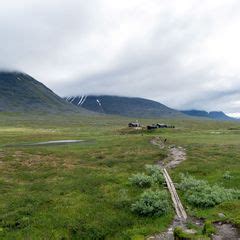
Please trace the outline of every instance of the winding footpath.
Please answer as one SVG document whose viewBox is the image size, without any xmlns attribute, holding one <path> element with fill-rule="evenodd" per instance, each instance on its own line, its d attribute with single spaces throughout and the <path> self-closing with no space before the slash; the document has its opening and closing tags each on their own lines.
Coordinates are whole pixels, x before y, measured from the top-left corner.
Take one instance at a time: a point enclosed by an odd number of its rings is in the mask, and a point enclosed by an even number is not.
<svg viewBox="0 0 240 240">
<path fill-rule="evenodd" d="M 159 165 L 163 168 L 163 175 L 169 191 L 170 192 L 173 203 L 177 217 L 182 221 L 186 221 L 187 217 L 186 211 L 185 211 L 180 199 L 178 195 L 173 182 L 172 181 L 170 176 L 167 171 L 167 168 L 173 168 L 175 167 L 183 161 L 186 160 L 186 154 L 184 149 L 180 147 L 176 147 L 174 146 L 169 148 L 168 154 L 167 158 L 160 162 L 159 161 Z M 164 145 L 163 141 L 159 138 L 157 137 L 151 140 L 152 144 L 157 146 L 162 149 L 166 146 Z"/>
<path fill-rule="evenodd" d="M 180 147 L 176 147 L 174 145 L 173 147 L 169 147 L 168 154 L 167 158 L 162 161 L 157 162 L 163 169 L 163 175 L 169 191 L 171 195 L 172 202 L 175 209 L 176 215 L 172 224 L 168 229 L 167 231 L 158 235 L 152 236 L 147 239 L 150 240 L 172 240 L 174 239 L 173 232 L 175 227 L 178 226 L 184 226 L 186 222 L 187 218 L 187 215 L 185 210 L 178 195 L 173 182 L 170 176 L 167 171 L 168 168 L 173 168 L 175 167 L 183 161 L 186 160 L 186 154 L 184 149 Z M 161 149 L 165 149 L 165 145 L 162 140 L 158 137 L 155 138 L 151 140 L 151 144 L 157 146 Z"/>
</svg>

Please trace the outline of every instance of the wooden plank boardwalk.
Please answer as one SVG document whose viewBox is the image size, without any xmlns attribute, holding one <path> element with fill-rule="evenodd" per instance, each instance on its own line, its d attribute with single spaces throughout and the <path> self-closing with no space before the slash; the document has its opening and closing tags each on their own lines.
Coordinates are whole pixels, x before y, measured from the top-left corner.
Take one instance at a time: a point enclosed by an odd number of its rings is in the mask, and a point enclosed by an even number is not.
<svg viewBox="0 0 240 240">
<path fill-rule="evenodd" d="M 186 221 L 187 217 L 186 211 L 185 211 L 183 206 L 178 195 L 174 185 L 166 169 L 164 167 L 163 171 L 163 175 L 165 179 L 167 186 L 171 195 L 171 196 L 175 210 L 177 215 L 180 220 Z"/>
</svg>

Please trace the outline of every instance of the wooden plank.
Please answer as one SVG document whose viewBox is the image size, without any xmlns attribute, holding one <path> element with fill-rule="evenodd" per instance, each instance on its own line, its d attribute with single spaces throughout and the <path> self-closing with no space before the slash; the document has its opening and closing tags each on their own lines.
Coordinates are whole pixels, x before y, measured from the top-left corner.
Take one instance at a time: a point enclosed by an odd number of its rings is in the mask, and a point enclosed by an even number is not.
<svg viewBox="0 0 240 240">
<path fill-rule="evenodd" d="M 181 202 L 179 197 L 177 193 L 174 185 L 166 169 L 164 167 L 163 172 L 163 173 L 169 192 L 170 192 L 174 207 L 177 215 L 180 219 L 185 220 L 187 219 L 187 215 Z"/>
</svg>

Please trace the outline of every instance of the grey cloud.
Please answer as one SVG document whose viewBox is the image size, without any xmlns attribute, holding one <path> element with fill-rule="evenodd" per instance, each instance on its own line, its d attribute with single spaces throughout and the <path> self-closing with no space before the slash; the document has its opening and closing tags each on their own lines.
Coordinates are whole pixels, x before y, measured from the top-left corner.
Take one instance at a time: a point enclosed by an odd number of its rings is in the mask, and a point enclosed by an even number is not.
<svg viewBox="0 0 240 240">
<path fill-rule="evenodd" d="M 240 81 L 238 67 L 235 55 L 226 56 L 238 46 L 231 43 L 219 41 L 227 34 L 240 35 L 239 28 L 231 32 L 227 31 L 240 19 L 239 9 L 240 4 L 237 0 L 209 1 L 190 0 L 176 1 L 138 0 L 126 1 L 95 0 L 89 1 L 70 0 L 34 1 L 26 0 L 20 1 L 15 0 L 0 4 L 0 68 L 21 70 L 32 75 L 47 85 L 62 96 L 86 94 L 110 94 L 145 97 L 159 101 L 175 108 L 184 109 L 198 108 L 209 110 L 223 110 L 229 112 L 240 112 L 240 105 L 238 105 Z M 215 56 L 218 50 L 223 52 L 223 58 Z M 226 75 L 226 71 L 232 67 L 235 71 Z M 222 51 L 223 47 L 231 50 Z M 216 36 L 221 38 L 215 41 Z"/>
</svg>

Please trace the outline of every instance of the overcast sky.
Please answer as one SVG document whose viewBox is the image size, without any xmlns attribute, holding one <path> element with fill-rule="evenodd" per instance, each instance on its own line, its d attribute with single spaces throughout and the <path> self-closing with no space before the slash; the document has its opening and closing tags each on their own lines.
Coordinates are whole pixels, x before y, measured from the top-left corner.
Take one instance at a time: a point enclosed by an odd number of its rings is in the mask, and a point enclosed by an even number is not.
<svg viewBox="0 0 240 240">
<path fill-rule="evenodd" d="M 88 0 L 9 0 L 0 2 L 0 69 L 24 71 L 45 84 L 61 96 L 88 94 L 112 94 L 145 97 L 159 101 L 171 107 L 181 109 L 189 109 L 222 110 L 228 113 L 240 113 L 240 0 Z"/>
</svg>

